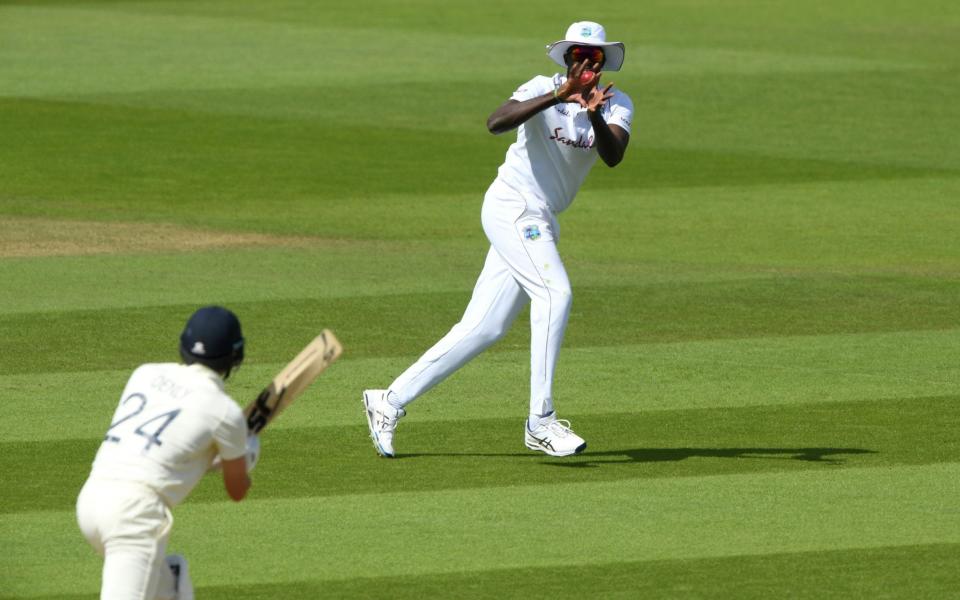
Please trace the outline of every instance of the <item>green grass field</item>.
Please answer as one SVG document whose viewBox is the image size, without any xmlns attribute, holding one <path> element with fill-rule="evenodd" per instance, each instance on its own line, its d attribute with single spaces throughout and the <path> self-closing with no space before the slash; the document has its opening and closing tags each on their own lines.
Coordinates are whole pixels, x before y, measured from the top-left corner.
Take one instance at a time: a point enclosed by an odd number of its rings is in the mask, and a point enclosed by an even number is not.
<svg viewBox="0 0 960 600">
<path fill-rule="evenodd" d="M 176 360 L 176 339 L 189 313 L 202 304 L 223 303 L 240 314 L 248 342 L 247 361 L 227 389 L 244 403 L 323 326 L 336 330 L 346 353 L 263 437 L 263 454 L 248 501 L 231 504 L 216 479 L 208 477 L 177 511 L 170 549 L 188 556 L 199 598 L 947 598 L 960 590 L 960 10 L 946 1 L 616 0 L 592 7 L 568 1 L 409 2 L 1 1 L 0 6 L 0 426 L 0 596 L 7 598 L 97 598 L 100 563 L 75 526 L 74 501 L 129 372 L 141 362 Z M 574 305 L 556 384 L 558 409 L 590 443 L 585 455 L 555 460 L 524 449 L 529 334 L 525 314 L 505 339 L 412 405 L 397 435 L 398 460 L 378 460 L 368 439 L 360 399 L 363 388 L 384 386 L 458 320 L 486 253 L 478 207 L 513 135 L 490 136 L 484 120 L 523 80 L 555 71 L 542 49 L 580 18 L 597 20 L 628 47 L 624 71 L 606 76 L 635 100 L 634 133 L 624 164 L 611 171 L 599 165 L 562 221 L 562 250 L 574 288 Z"/>
</svg>

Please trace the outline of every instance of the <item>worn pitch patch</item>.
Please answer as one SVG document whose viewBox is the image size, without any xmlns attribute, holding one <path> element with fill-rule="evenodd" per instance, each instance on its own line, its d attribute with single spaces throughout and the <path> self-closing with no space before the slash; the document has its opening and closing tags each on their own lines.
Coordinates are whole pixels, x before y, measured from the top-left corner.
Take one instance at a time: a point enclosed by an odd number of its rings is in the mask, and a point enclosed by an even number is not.
<svg viewBox="0 0 960 600">
<path fill-rule="evenodd" d="M 323 244 L 323 239 L 299 238 L 247 233 L 227 232 L 188 228 L 180 225 L 120 222 L 75 221 L 38 218 L 1 217 L 0 222 L 0 258 L 142 253 L 201 250 L 245 246 L 307 246 Z"/>
</svg>

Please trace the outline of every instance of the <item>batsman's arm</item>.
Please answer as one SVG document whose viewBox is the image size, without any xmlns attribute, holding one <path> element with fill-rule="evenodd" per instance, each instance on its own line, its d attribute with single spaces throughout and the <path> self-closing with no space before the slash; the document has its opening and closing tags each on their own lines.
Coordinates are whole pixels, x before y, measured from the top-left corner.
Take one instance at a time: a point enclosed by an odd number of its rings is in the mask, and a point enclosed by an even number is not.
<svg viewBox="0 0 960 600">
<path fill-rule="evenodd" d="M 222 469 L 224 484 L 227 492 L 231 499 L 238 502 L 244 499 L 252 484 L 247 468 L 247 456 L 242 456 L 235 459 L 222 461 Z"/>
</svg>

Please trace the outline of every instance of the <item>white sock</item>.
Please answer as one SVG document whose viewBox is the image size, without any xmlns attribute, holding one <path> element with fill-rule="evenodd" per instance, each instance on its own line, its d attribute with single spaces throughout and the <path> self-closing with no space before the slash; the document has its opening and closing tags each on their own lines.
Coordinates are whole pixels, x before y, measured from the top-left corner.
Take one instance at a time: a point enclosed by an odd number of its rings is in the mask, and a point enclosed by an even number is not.
<svg viewBox="0 0 960 600">
<path fill-rule="evenodd" d="M 404 409 L 397 394 L 391 390 L 388 390 L 386 395 L 387 403 L 391 406 L 399 411 L 403 411 Z"/>
<path fill-rule="evenodd" d="M 528 418 L 528 428 L 532 431 L 542 424 L 554 419 L 554 412 L 552 411 L 544 415 L 535 415 L 531 414 Z"/>
</svg>

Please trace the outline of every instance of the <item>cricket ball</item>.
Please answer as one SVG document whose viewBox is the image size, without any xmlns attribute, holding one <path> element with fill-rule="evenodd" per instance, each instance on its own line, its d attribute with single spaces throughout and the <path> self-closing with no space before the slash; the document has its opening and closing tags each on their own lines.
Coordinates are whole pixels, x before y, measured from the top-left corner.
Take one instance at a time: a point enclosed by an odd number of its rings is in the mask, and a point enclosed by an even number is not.
<svg viewBox="0 0 960 600">
<path fill-rule="evenodd" d="M 586 85 L 592 82 L 596 74 L 592 71 L 588 70 L 584 70 L 580 76 L 580 80 L 581 84 Z"/>
</svg>

